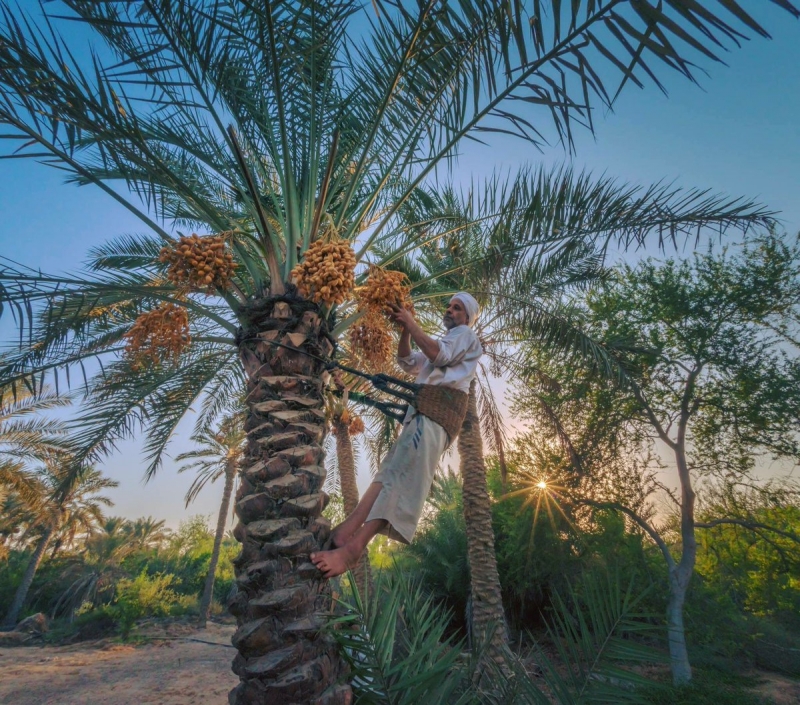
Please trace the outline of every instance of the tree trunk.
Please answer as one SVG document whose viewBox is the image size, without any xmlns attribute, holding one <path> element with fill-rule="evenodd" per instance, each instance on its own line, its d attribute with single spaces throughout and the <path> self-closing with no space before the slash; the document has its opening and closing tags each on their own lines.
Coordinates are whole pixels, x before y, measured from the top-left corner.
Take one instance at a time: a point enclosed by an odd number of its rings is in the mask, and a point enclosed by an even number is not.
<svg viewBox="0 0 800 705">
<path fill-rule="evenodd" d="M 669 576 L 670 596 L 668 607 L 668 634 L 672 675 L 674 684 L 679 685 L 688 683 L 693 678 L 687 650 L 683 617 L 683 609 L 687 590 L 695 567 L 697 548 L 695 532 L 695 518 L 694 514 L 696 495 L 693 489 L 691 477 L 686 458 L 684 423 L 679 430 L 680 436 L 674 450 L 681 487 L 681 559 Z"/>
<path fill-rule="evenodd" d="M 486 473 L 474 381 L 471 386 L 468 409 L 458 440 L 463 486 L 463 500 L 471 581 L 472 621 L 472 633 L 479 639 L 483 637 L 491 626 L 494 630 L 491 641 L 492 657 L 500 657 L 500 648 L 508 643 L 508 634 L 502 602 L 501 589 L 496 559 L 491 508 L 486 481 Z"/>
<path fill-rule="evenodd" d="M 218 563 L 222 540 L 224 536 L 230 502 L 236 471 L 236 460 L 229 459 L 226 467 L 224 488 L 219 512 L 214 544 L 209 567 L 199 608 L 199 622 L 204 627 L 209 619 L 212 601 L 216 570 Z"/>
<path fill-rule="evenodd" d="M 688 580 L 680 580 L 678 568 L 669 576 L 670 594 L 667 611 L 668 631 L 668 639 L 671 671 L 674 685 L 682 685 L 688 683 L 693 677 L 686 644 L 683 613 L 686 592 L 688 587 Z"/>
<path fill-rule="evenodd" d="M 359 500 L 359 494 L 356 480 L 355 463 L 351 436 L 348 429 L 348 425 L 337 419 L 333 423 L 337 452 L 337 458 L 345 515 L 349 516 L 355 509 Z M 360 558 L 357 565 L 352 571 L 358 591 L 362 598 L 366 600 L 369 578 L 369 564 L 368 551 L 365 549 Z"/>
<path fill-rule="evenodd" d="M 309 560 L 309 553 L 319 550 L 330 535 L 330 523 L 320 516 L 328 500 L 321 490 L 325 477 L 322 445 L 325 433 L 322 374 L 324 370 L 319 358 L 329 356 L 333 348 L 325 325 L 313 304 L 287 295 L 253 303 L 248 312 L 253 327 L 240 333 L 240 354 L 248 379 L 247 450 L 242 464 L 240 489 L 237 494 L 236 511 L 240 521 L 233 532 L 243 548 L 234 562 L 237 588 L 228 605 L 239 626 L 231 641 L 238 651 L 232 666 L 242 682 L 229 694 L 230 705 L 262 705 L 282 703 L 301 705 L 347 705 L 353 696 L 348 685 L 336 685 L 345 676 L 345 667 L 331 638 L 319 633 L 331 604 L 330 586 Z"/>
<path fill-rule="evenodd" d="M 17 623 L 29 590 L 39 566 L 54 532 L 54 528 L 49 528 L 41 538 L 27 566 L 21 582 L 16 592 L 11 605 L 5 617 L 3 626 L 9 628 L 13 628 Z"/>
</svg>

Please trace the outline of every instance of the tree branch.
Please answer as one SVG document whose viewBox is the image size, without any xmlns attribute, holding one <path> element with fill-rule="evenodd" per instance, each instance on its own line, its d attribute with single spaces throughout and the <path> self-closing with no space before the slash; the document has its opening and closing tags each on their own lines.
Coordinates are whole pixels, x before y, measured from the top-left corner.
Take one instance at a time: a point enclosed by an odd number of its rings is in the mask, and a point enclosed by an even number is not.
<svg viewBox="0 0 800 705">
<path fill-rule="evenodd" d="M 800 536 L 792 532 L 785 531 L 773 526 L 750 520 L 730 518 L 721 518 L 707 522 L 699 523 L 695 522 L 695 528 L 703 528 L 707 529 L 722 525 L 737 525 L 755 531 L 760 529 L 774 533 L 789 539 L 800 544 Z"/>
<path fill-rule="evenodd" d="M 662 552 L 670 572 L 677 566 L 666 542 L 652 525 L 628 507 L 617 502 L 601 502 L 585 498 L 580 498 L 573 501 L 577 504 L 582 505 L 586 505 L 601 509 L 610 509 L 624 513 L 650 536 Z"/>
</svg>

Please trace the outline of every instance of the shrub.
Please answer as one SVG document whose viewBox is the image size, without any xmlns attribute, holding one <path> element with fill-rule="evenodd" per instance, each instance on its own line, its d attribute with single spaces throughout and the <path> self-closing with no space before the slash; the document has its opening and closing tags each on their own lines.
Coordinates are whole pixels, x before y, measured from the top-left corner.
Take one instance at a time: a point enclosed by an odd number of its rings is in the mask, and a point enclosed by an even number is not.
<svg viewBox="0 0 800 705">
<path fill-rule="evenodd" d="M 143 571 L 134 579 L 121 579 L 117 585 L 117 596 L 112 608 L 112 613 L 123 638 L 127 638 L 136 621 L 146 616 L 164 616 L 169 615 L 172 605 L 178 602 L 178 597 L 171 587 L 175 577 L 170 574 L 162 574 L 150 575 Z"/>
</svg>

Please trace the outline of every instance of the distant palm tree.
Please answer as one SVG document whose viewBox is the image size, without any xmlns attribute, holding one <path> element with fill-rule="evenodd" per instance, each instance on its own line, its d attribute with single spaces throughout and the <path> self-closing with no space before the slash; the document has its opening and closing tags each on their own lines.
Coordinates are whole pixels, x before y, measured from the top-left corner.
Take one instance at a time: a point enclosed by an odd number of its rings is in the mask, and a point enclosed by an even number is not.
<svg viewBox="0 0 800 705">
<path fill-rule="evenodd" d="M 176 459 L 180 462 L 191 461 L 179 468 L 178 472 L 195 471 L 197 476 L 187 492 L 185 499 L 187 507 L 209 482 L 213 482 L 221 477 L 225 478 L 211 558 L 199 609 L 199 621 L 204 626 L 210 615 L 215 575 L 228 516 L 230 501 L 238 467 L 245 450 L 246 435 L 243 426 L 243 418 L 241 414 L 234 414 L 223 418 L 216 430 L 202 429 L 192 436 L 192 440 L 199 445 L 197 449 L 178 455 Z"/>
<path fill-rule="evenodd" d="M 24 493 L 33 488 L 25 481 L 24 470 L 30 466 L 31 461 L 45 461 L 65 448 L 64 436 L 65 430 L 64 423 L 40 414 L 69 405 L 68 399 L 49 393 L 34 396 L 22 388 L 15 393 L 9 388 L 0 390 L 0 501 L 7 492 L 15 491 Z M 36 496 L 30 495 L 27 499 L 36 502 Z"/>
<path fill-rule="evenodd" d="M 63 0 L 55 14 L 78 20 L 104 45 L 82 62 L 83 33 L 57 34 L 57 17 L 42 25 L 5 5 L 0 33 L 0 119 L 9 153 L 63 168 L 74 183 L 94 185 L 144 222 L 150 235 L 120 239 L 95 251 L 90 270 L 74 277 L 49 275 L 10 264 L 0 275 L 0 297 L 33 325 L 31 340 L 0 366 L 3 384 L 39 383 L 42 373 L 124 350 L 129 341 L 150 342 L 156 365 L 113 360 L 91 384 L 91 399 L 76 436 L 88 457 L 145 425 L 149 476 L 157 470 L 168 438 L 199 396 L 212 399 L 235 379 L 247 376 L 253 436 L 245 474 L 263 481 L 237 503 L 243 552 L 236 566 L 241 592 L 233 607 L 241 624 L 235 638 L 242 682 L 230 698 L 241 705 L 272 700 L 333 703 L 348 696 L 335 682 L 343 668 L 314 613 L 328 591 L 306 559 L 324 540 L 321 456 L 325 430 L 315 413 L 322 407 L 322 372 L 336 340 L 359 316 L 350 290 L 339 303 L 299 296 L 290 275 L 312 246 L 331 235 L 353 245 L 358 263 L 389 265 L 430 243 L 430 222 L 400 223 L 399 214 L 437 185 L 468 140 L 508 131 L 533 148 L 543 143 L 545 130 L 570 147 L 575 124 L 591 125 L 597 107 L 611 106 L 622 87 L 656 81 L 663 67 L 693 79 L 693 58 L 710 56 L 749 33 L 766 33 L 736 0 L 684 2 L 533 3 L 536 13 L 511 0 L 375 2 L 301 0 L 141 0 L 134 2 Z M 567 246 L 575 234 L 545 216 L 533 182 L 524 174 L 504 198 L 486 198 L 478 218 L 496 225 L 480 256 L 501 266 L 510 253 Z M 615 203 L 631 239 L 655 230 L 673 233 L 755 217 L 755 211 L 727 201 L 661 191 L 632 200 L 623 192 Z M 292 568 L 266 582 L 251 567 L 277 552 Z M 193 262 L 194 288 L 169 276 L 165 255 Z M 266 676 L 260 659 L 293 643 L 302 657 L 279 660 Z M 215 237 L 179 242 L 168 228 L 193 229 Z M 377 254 L 389 239 L 399 244 L 387 256 Z M 793 3 L 782 0 L 776 4 L 797 15 Z M 602 213 L 589 231 L 603 232 Z M 291 411 L 297 422 L 274 420 Z"/>
<path fill-rule="evenodd" d="M 330 422 L 336 445 L 336 468 L 346 517 L 355 510 L 359 500 L 359 494 L 356 476 L 356 460 L 353 441 L 353 437 L 365 431 L 365 424 L 349 402 L 347 388 L 340 382 L 340 396 L 330 396 L 326 405 L 326 414 Z M 368 588 L 369 572 L 369 552 L 365 549 L 352 571 L 359 593 L 364 596 Z"/>
<path fill-rule="evenodd" d="M 77 609 L 86 603 L 97 604 L 111 599 L 117 582 L 128 575 L 122 566 L 124 561 L 142 547 L 157 545 L 167 537 L 167 532 L 163 531 L 163 522 L 156 522 L 137 520 L 133 522 L 121 517 L 105 517 L 93 527 L 92 531 L 81 542 L 77 554 L 67 558 L 67 565 L 58 578 L 65 587 L 57 598 L 52 610 L 54 616 L 66 616 L 71 619 Z"/>
<path fill-rule="evenodd" d="M 56 457 L 36 471 L 28 473 L 24 481 L 29 485 L 36 502 L 28 506 L 34 520 L 28 528 L 28 533 L 36 546 L 4 620 L 4 627 L 12 627 L 16 624 L 37 570 L 51 540 L 57 536 L 62 538 L 62 543 L 70 543 L 79 532 L 89 533 L 103 518 L 101 506 L 109 506 L 113 503 L 105 496 L 98 496 L 98 492 L 118 486 L 118 482 L 103 477 L 99 471 L 90 467 L 82 469 L 76 473 L 69 457 Z"/>
<path fill-rule="evenodd" d="M 165 527 L 165 520 L 156 520 L 149 516 L 145 518 L 138 518 L 129 524 L 128 530 L 132 541 L 137 548 L 146 550 L 159 548 L 170 538 L 171 531 Z"/>
</svg>

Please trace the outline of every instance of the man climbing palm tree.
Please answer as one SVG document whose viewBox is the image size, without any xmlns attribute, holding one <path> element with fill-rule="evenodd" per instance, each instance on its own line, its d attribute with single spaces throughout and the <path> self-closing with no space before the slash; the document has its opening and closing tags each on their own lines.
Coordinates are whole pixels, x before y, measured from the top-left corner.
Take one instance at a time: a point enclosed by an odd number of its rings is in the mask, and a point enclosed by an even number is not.
<svg viewBox="0 0 800 705">
<path fill-rule="evenodd" d="M 428 415 L 412 406 L 407 412 L 400 435 L 382 464 L 379 472 L 351 515 L 332 532 L 331 541 L 335 549 L 311 554 L 311 560 L 326 578 L 337 576 L 356 565 L 359 557 L 371 539 L 379 532 L 404 543 L 411 543 L 439 461 L 457 432 L 454 428 L 447 429 L 431 416 L 437 415 L 433 409 Z M 401 326 L 397 358 L 398 363 L 405 371 L 416 375 L 417 384 L 450 388 L 462 394 L 441 399 L 443 404 L 450 402 L 457 406 L 459 397 L 466 399 L 483 350 L 473 328 L 479 309 L 477 301 L 468 292 L 460 292 L 451 298 L 443 318 L 443 324 L 447 331 L 438 341 L 426 334 L 408 309 L 393 306 L 389 318 Z M 411 351 L 412 339 L 420 350 Z"/>
</svg>

